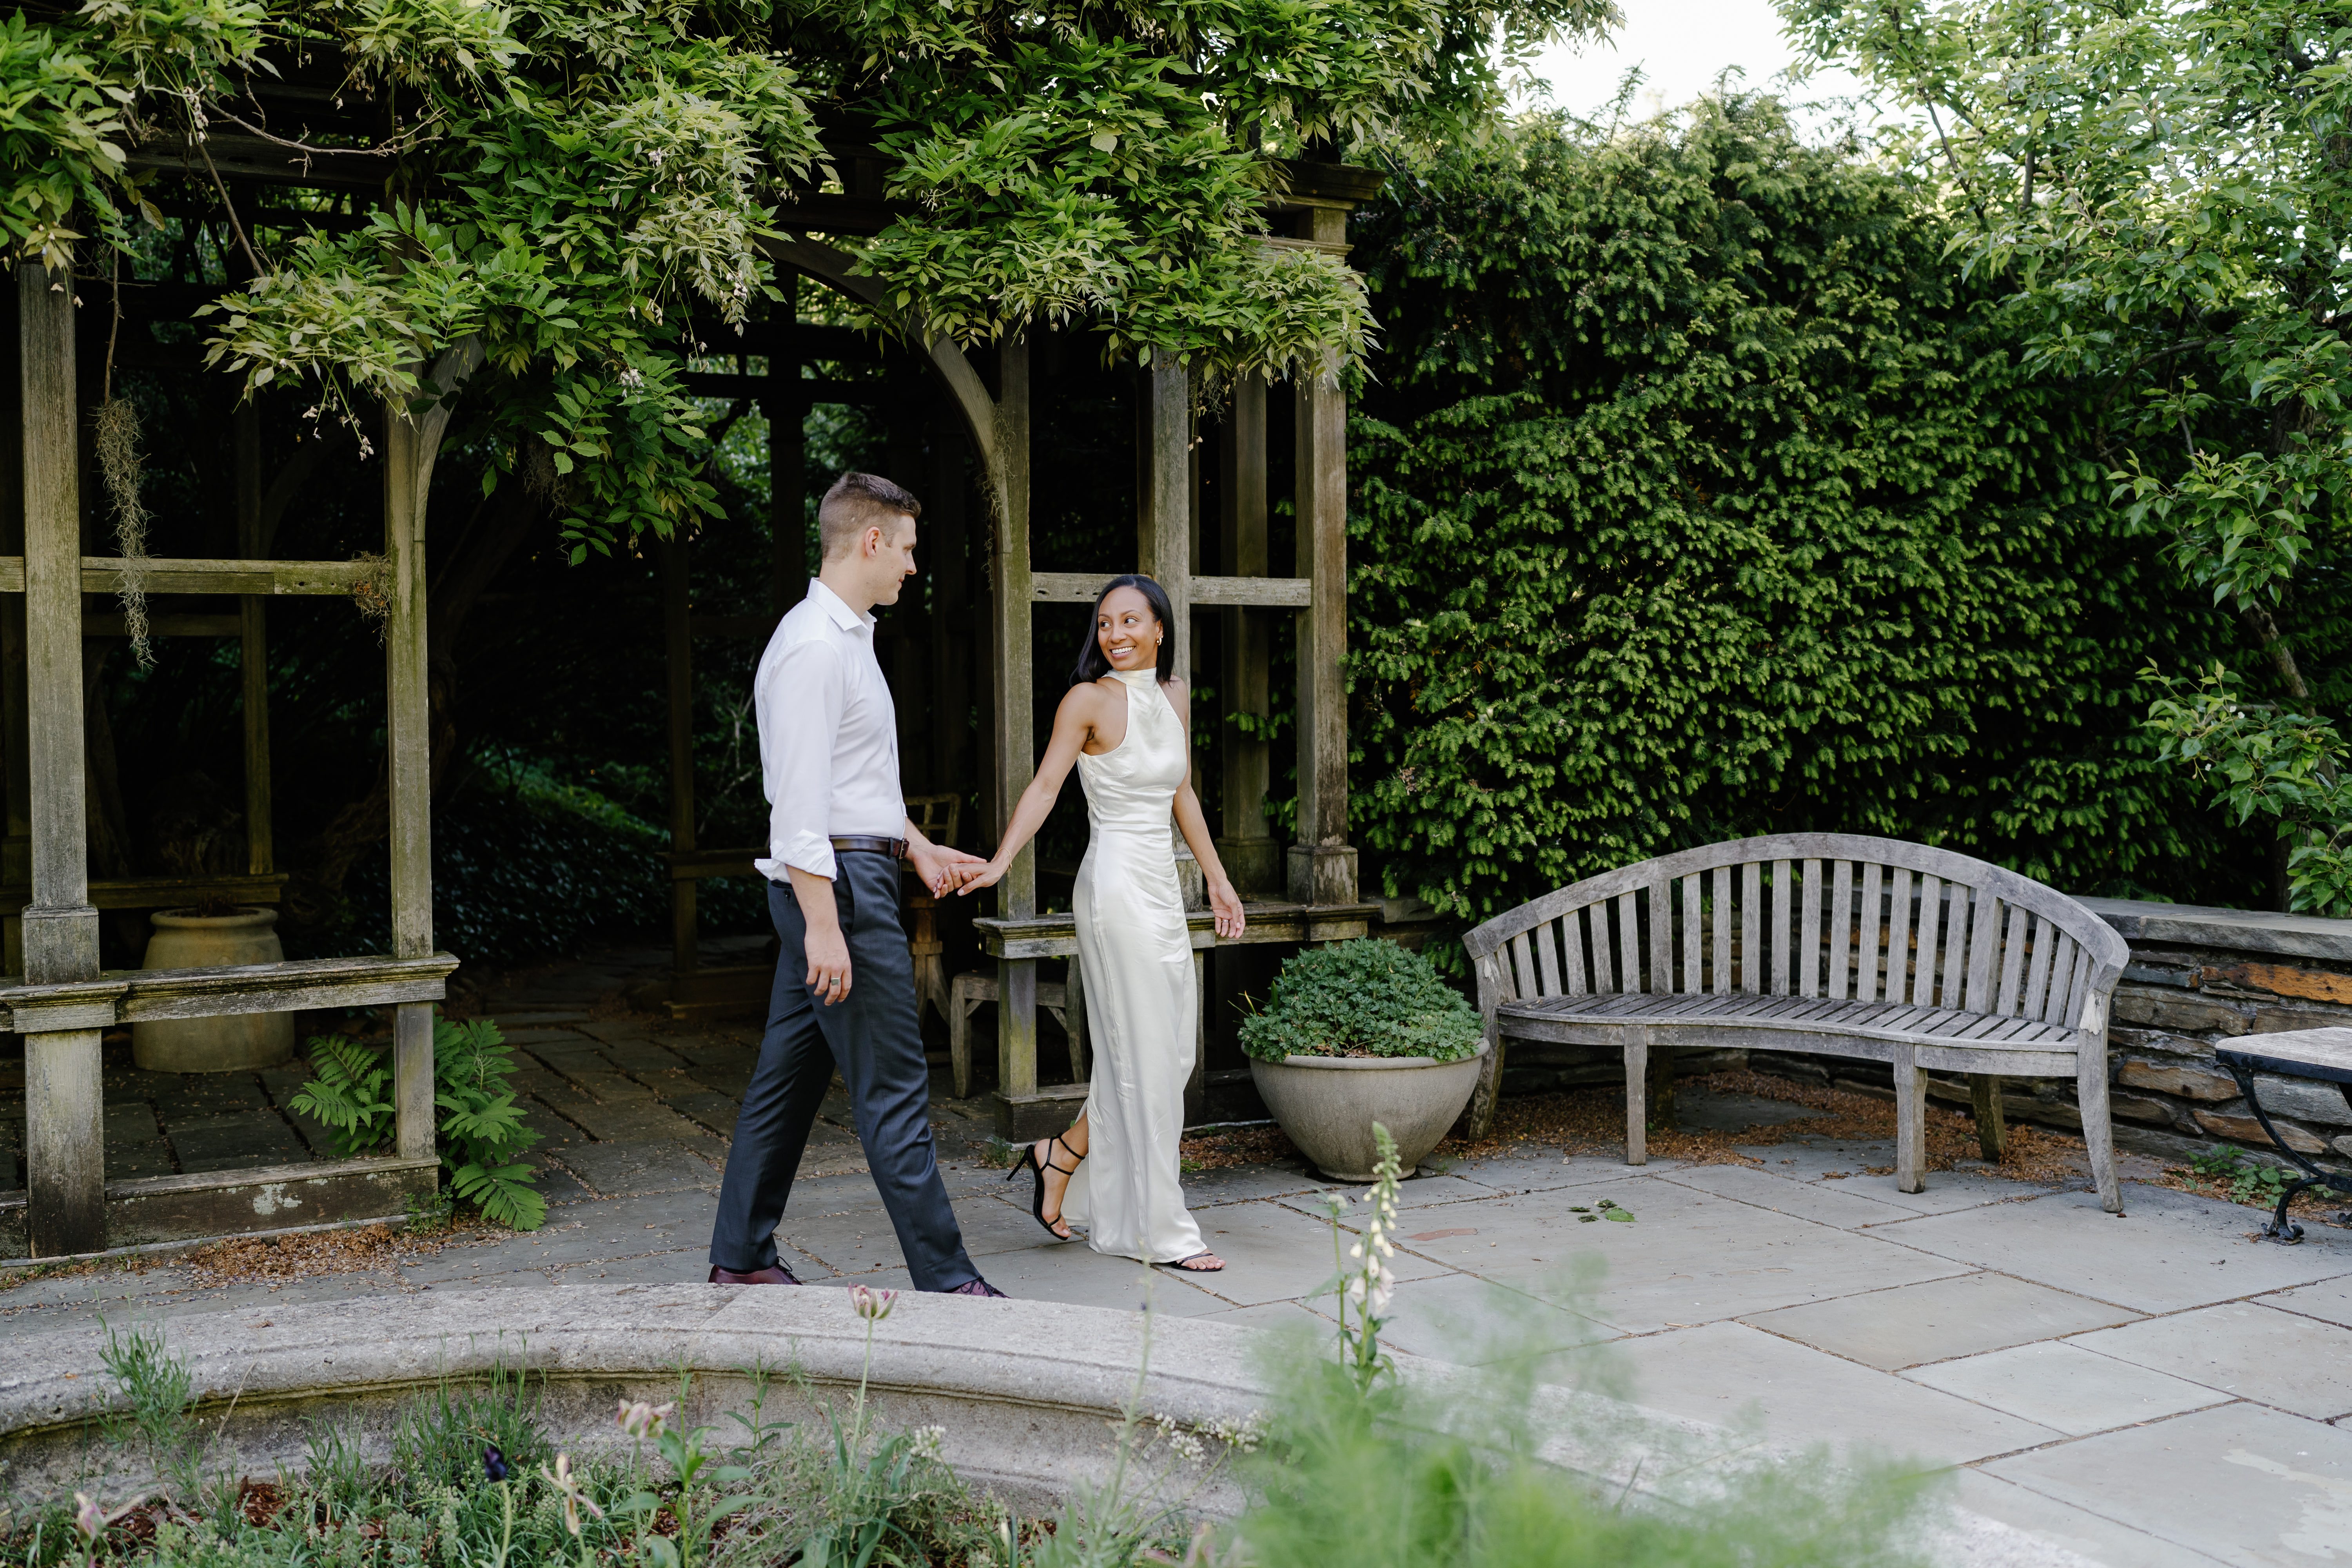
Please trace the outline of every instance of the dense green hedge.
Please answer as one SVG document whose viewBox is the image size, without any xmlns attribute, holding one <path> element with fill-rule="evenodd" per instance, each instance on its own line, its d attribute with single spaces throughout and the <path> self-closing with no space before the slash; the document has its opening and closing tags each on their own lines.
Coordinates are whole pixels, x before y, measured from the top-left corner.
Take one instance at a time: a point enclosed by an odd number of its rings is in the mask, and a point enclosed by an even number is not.
<svg viewBox="0 0 2352 1568">
<path fill-rule="evenodd" d="M 1607 136 L 1551 118 L 1394 175 L 1354 235 L 1387 338 L 1353 420 L 1351 553 L 1356 832 L 1389 888 L 1480 918 L 1579 876 L 1677 847 L 1772 830 L 1844 829 L 1926 840 L 1994 858 L 2066 888 L 2243 901 L 2262 858 L 2200 808 L 2135 727 L 2147 700 L 2134 672 L 2151 657 L 2173 668 L 2229 641 L 2231 626 L 2173 587 L 2147 542 L 2120 538 L 2069 389 L 2023 377 L 1903 183 L 1843 150 L 1803 146 L 1770 100 L 1736 100 Z"/>
</svg>

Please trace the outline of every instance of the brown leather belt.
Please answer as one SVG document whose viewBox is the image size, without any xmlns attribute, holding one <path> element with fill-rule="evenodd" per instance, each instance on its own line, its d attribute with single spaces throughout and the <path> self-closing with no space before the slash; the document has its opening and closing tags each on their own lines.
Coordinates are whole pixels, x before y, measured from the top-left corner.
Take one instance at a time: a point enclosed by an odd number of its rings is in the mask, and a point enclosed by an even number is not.
<svg viewBox="0 0 2352 1568">
<path fill-rule="evenodd" d="M 833 837 L 829 841 L 836 852 L 879 854 L 895 859 L 904 859 L 907 854 L 908 843 L 905 839 L 866 836 Z"/>
</svg>

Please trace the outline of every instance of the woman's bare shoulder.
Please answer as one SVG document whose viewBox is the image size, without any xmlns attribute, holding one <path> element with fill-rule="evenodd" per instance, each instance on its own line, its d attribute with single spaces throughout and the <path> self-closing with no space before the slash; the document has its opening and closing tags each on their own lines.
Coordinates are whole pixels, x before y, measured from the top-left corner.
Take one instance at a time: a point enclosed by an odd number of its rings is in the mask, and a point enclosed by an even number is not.
<svg viewBox="0 0 2352 1568">
<path fill-rule="evenodd" d="M 1100 682 L 1088 682 L 1071 686 L 1059 702 L 1057 712 L 1089 721 L 1107 711 L 1114 697 Z"/>
</svg>

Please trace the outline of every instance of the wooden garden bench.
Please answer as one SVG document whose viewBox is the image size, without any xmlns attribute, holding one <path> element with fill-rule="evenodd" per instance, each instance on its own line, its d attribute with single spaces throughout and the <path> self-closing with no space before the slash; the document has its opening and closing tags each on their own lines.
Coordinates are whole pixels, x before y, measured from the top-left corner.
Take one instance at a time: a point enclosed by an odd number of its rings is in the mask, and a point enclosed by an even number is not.
<svg viewBox="0 0 2352 1568">
<path fill-rule="evenodd" d="M 2110 1000 L 2127 957 L 2123 938 L 2074 900 L 2015 873 L 1962 855 L 1901 841 L 1846 835 L 1791 834 L 1707 846 L 1628 866 L 1547 894 L 1466 934 L 1491 1051 L 1470 1115 L 1474 1130 L 1489 1121 L 1508 1040 L 1619 1047 L 1625 1057 L 1627 1163 L 1645 1163 L 1645 1082 L 1652 1048 L 1770 1048 L 1885 1061 L 1894 1068 L 1897 1110 L 1897 1189 L 1923 1190 L 1926 1072 L 2075 1077 L 2089 1159 L 2104 1208 L 2121 1212 L 2111 1145 L 2105 1041 Z"/>
</svg>

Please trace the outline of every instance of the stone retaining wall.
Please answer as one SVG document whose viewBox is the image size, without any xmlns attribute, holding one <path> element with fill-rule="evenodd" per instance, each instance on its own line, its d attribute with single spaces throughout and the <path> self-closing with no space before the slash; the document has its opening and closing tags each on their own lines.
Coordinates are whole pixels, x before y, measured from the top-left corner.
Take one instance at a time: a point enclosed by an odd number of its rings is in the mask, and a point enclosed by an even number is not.
<svg viewBox="0 0 2352 1568">
<path fill-rule="evenodd" d="M 2272 1146 L 2230 1075 L 2214 1060 L 2215 1048 L 2245 1036 L 2352 1025 L 2352 921 L 2109 900 L 2083 900 L 2127 939 L 2133 960 L 2116 994 L 2110 1036 L 2110 1067 L 2116 1118 L 2184 1138 L 2262 1150 Z M 2352 1163 L 2352 1105 L 2334 1086 L 2263 1075 L 2255 1083 L 2264 1109 L 2293 1148 L 2333 1164 Z"/>
</svg>

